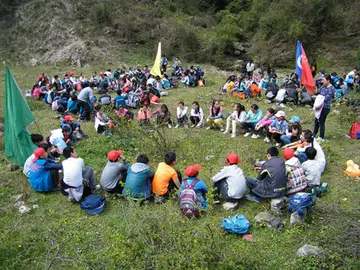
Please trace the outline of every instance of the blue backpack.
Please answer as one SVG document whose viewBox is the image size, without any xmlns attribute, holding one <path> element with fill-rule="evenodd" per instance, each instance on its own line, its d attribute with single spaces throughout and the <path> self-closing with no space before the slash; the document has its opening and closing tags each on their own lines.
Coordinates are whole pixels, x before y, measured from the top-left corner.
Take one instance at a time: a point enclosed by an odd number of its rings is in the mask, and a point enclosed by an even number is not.
<svg viewBox="0 0 360 270">
<path fill-rule="evenodd" d="M 102 212 L 104 207 L 105 202 L 105 197 L 100 195 L 90 195 L 86 197 L 85 197 L 84 201 L 80 204 L 81 209 L 86 210 L 90 216 L 91 215 L 98 214 Z"/>
<path fill-rule="evenodd" d="M 250 223 L 244 215 L 236 215 L 228 218 L 224 218 L 222 222 L 222 229 L 227 232 L 238 234 L 245 234 L 247 233 L 250 226 Z"/>
<path fill-rule="evenodd" d="M 313 205 L 316 198 L 313 194 L 309 193 L 303 193 L 301 192 L 294 195 L 290 198 L 288 210 L 291 212 L 293 212 L 297 211 L 300 216 L 303 216 L 304 214 L 303 208 L 304 210 L 305 208 L 309 211 L 311 211 Z"/>
</svg>

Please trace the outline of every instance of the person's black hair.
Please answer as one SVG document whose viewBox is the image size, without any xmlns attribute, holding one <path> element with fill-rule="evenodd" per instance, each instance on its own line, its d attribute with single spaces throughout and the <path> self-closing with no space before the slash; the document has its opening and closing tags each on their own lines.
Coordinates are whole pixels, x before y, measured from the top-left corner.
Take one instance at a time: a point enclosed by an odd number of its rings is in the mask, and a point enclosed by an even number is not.
<svg viewBox="0 0 360 270">
<path fill-rule="evenodd" d="M 212 105 L 211 111 L 213 114 L 214 109 L 215 109 L 215 116 L 217 116 L 218 115 L 220 111 L 220 107 L 216 109 L 215 108 L 216 107 L 214 107 L 216 102 L 220 103 L 220 101 L 218 100 L 213 100 Z"/>
<path fill-rule="evenodd" d="M 71 130 L 69 126 L 68 125 L 64 125 L 62 128 L 62 132 L 70 132 Z"/>
<path fill-rule="evenodd" d="M 277 147 L 273 146 L 271 147 L 269 147 L 267 151 L 267 155 L 268 154 L 272 157 L 277 157 L 279 154 L 279 149 L 278 151 Z"/>
<path fill-rule="evenodd" d="M 310 143 L 311 143 L 312 146 L 314 138 L 312 132 L 313 131 L 307 130 L 303 130 L 305 140 Z"/>
<path fill-rule="evenodd" d="M 272 114 L 274 115 L 275 114 L 275 110 L 272 108 L 268 108 L 268 110 L 267 111 Z"/>
<path fill-rule="evenodd" d="M 139 155 L 136 160 L 137 164 L 138 163 L 148 164 L 149 162 L 149 160 L 147 156 L 145 155 Z"/>
<path fill-rule="evenodd" d="M 42 142 L 44 138 L 43 137 L 42 135 L 38 134 L 31 134 L 31 139 L 33 143 L 37 145 L 38 143 Z"/>
<path fill-rule="evenodd" d="M 245 107 L 240 103 L 236 103 L 236 105 L 238 109 L 237 114 L 238 112 L 238 118 L 239 118 L 242 111 L 245 111 Z"/>
<path fill-rule="evenodd" d="M 161 107 L 161 109 L 165 109 L 165 113 L 169 112 L 169 110 L 166 104 L 162 104 Z"/>
<path fill-rule="evenodd" d="M 119 94 L 119 97 L 122 93 L 122 92 L 119 88 L 116 92 L 118 96 Z"/>
<path fill-rule="evenodd" d="M 170 166 L 172 163 L 176 161 L 176 153 L 174 152 L 168 152 L 165 156 L 164 160 L 166 164 Z"/>
<path fill-rule="evenodd" d="M 252 109 L 257 110 L 259 109 L 258 105 L 256 104 L 252 104 L 251 107 Z"/>
<path fill-rule="evenodd" d="M 149 86 L 153 87 L 154 86 L 150 83 L 148 83 L 147 86 Z"/>
<path fill-rule="evenodd" d="M 48 150 L 51 146 L 47 143 L 42 143 L 40 146 L 41 149 L 42 147 L 45 151 L 49 151 Z"/>
<path fill-rule="evenodd" d="M 156 80 L 160 80 L 160 76 L 156 76 L 155 78 Z"/>
<path fill-rule="evenodd" d="M 102 105 L 100 104 L 98 104 L 94 107 L 95 111 L 99 111 L 102 107 Z"/>
<path fill-rule="evenodd" d="M 331 75 L 332 76 L 336 77 L 338 75 L 336 74 L 338 73 L 335 72 L 331 73 Z"/>
<path fill-rule="evenodd" d="M 72 101 L 76 101 L 77 99 L 77 95 L 76 94 L 72 94 L 71 99 Z"/>
<path fill-rule="evenodd" d="M 58 75 L 54 75 L 54 77 L 56 80 L 59 76 Z"/>
<path fill-rule="evenodd" d="M 89 87 L 94 88 L 95 87 L 95 83 L 94 82 L 90 82 Z M 87 83 L 87 82 L 86 81 L 86 83 Z"/>
<path fill-rule="evenodd" d="M 332 81 L 331 75 L 327 74 L 325 74 L 324 78 L 331 83 Z"/>
<path fill-rule="evenodd" d="M 183 105 L 184 106 L 185 105 L 183 101 L 181 101 L 177 104 L 179 105 Z"/>
<path fill-rule="evenodd" d="M 200 106 L 198 102 L 199 101 L 195 101 L 191 104 L 195 105 L 194 104 L 198 106 L 198 107 L 199 108 L 195 109 L 195 113 L 197 113 L 198 114 L 200 110 Z"/>
<path fill-rule="evenodd" d="M 68 146 L 63 149 L 63 153 L 62 153 L 65 158 L 66 159 L 70 158 L 72 153 L 74 152 L 74 148 L 72 146 Z"/>
<path fill-rule="evenodd" d="M 307 155 L 308 160 L 314 160 L 317 154 L 317 150 L 315 148 L 311 147 L 307 147 L 305 151 L 306 157 Z"/>
</svg>

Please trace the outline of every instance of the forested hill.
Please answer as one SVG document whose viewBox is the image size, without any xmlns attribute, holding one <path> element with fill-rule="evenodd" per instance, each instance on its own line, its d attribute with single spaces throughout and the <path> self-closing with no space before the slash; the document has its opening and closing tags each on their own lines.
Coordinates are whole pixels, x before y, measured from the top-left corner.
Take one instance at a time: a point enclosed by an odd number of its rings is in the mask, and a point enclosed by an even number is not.
<svg viewBox="0 0 360 270">
<path fill-rule="evenodd" d="M 1 58 L 15 63 L 35 65 L 45 63 L 65 62 L 78 63 L 91 63 L 98 61 L 106 62 L 133 54 L 153 55 L 158 41 L 163 42 L 163 51 L 169 57 L 179 56 L 188 61 L 210 63 L 223 67 L 231 67 L 232 59 L 253 59 L 264 64 L 270 63 L 277 66 L 293 66 L 296 40 L 301 40 L 310 59 L 315 59 L 324 66 L 335 65 L 351 66 L 356 64 L 360 57 L 359 43 L 360 39 L 360 17 L 358 13 L 359 0 L 236 0 L 184 0 L 180 1 L 152 0 L 80 0 L 76 1 L 66 0 L 3 0 L 0 9 L 0 50 Z"/>
</svg>

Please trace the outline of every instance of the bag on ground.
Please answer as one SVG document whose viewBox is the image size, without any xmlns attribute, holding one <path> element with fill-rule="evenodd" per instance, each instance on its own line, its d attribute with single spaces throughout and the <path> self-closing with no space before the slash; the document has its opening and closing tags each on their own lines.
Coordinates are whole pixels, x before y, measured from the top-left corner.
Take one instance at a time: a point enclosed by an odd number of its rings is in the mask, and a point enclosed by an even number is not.
<svg viewBox="0 0 360 270">
<path fill-rule="evenodd" d="M 300 192 L 290 197 L 288 210 L 291 212 L 293 212 L 297 211 L 300 216 L 302 216 L 305 214 L 304 209 L 306 209 L 309 211 L 311 211 L 313 205 L 316 197 L 312 194 L 310 193 L 304 193 Z"/>
<path fill-rule="evenodd" d="M 349 136 L 354 139 L 360 139 L 360 122 L 355 122 L 352 126 L 350 131 Z"/>
<path fill-rule="evenodd" d="M 100 195 L 90 195 L 86 197 L 85 197 L 84 201 L 80 204 L 81 209 L 86 210 L 89 215 L 92 215 L 101 213 L 103 211 L 105 202 L 105 197 Z"/>
<path fill-rule="evenodd" d="M 222 229 L 227 232 L 238 234 L 245 234 L 248 232 L 250 225 L 250 223 L 247 218 L 243 215 L 236 215 L 228 218 L 224 218 L 222 222 Z"/>
</svg>

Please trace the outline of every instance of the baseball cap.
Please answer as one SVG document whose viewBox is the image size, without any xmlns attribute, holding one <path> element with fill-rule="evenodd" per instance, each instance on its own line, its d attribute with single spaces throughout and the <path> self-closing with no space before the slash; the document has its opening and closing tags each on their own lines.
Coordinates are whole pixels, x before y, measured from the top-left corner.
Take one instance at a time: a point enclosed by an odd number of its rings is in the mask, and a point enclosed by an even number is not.
<svg viewBox="0 0 360 270">
<path fill-rule="evenodd" d="M 284 149 L 283 154 L 285 160 L 288 160 L 292 158 L 293 156 L 294 158 L 294 149 L 289 148 L 285 148 L 287 149 Z"/>
<path fill-rule="evenodd" d="M 124 151 L 120 150 L 110 150 L 112 151 L 108 152 L 108 160 L 111 161 L 116 161 L 122 153 Z"/>
<path fill-rule="evenodd" d="M 286 113 L 284 111 L 280 110 L 275 114 L 275 117 L 285 117 L 286 115 Z"/>
<path fill-rule="evenodd" d="M 230 164 L 235 164 L 243 162 L 240 160 L 242 159 L 239 159 L 238 155 L 234 153 L 230 153 L 226 158 Z"/>
<path fill-rule="evenodd" d="M 75 74 L 74 72 L 70 72 L 70 75 L 71 77 L 76 75 Z"/>
<path fill-rule="evenodd" d="M 32 153 L 36 156 L 32 159 L 32 162 L 36 162 L 39 158 L 41 156 L 45 153 L 45 150 L 42 148 L 38 148 Z"/>
<path fill-rule="evenodd" d="M 194 164 L 187 166 L 187 167 L 185 171 L 185 174 L 190 177 L 196 175 L 196 173 L 203 167 L 199 164 Z"/>
<path fill-rule="evenodd" d="M 74 121 L 75 120 L 72 116 L 68 115 L 67 114 L 64 118 L 65 121 Z"/>
</svg>

